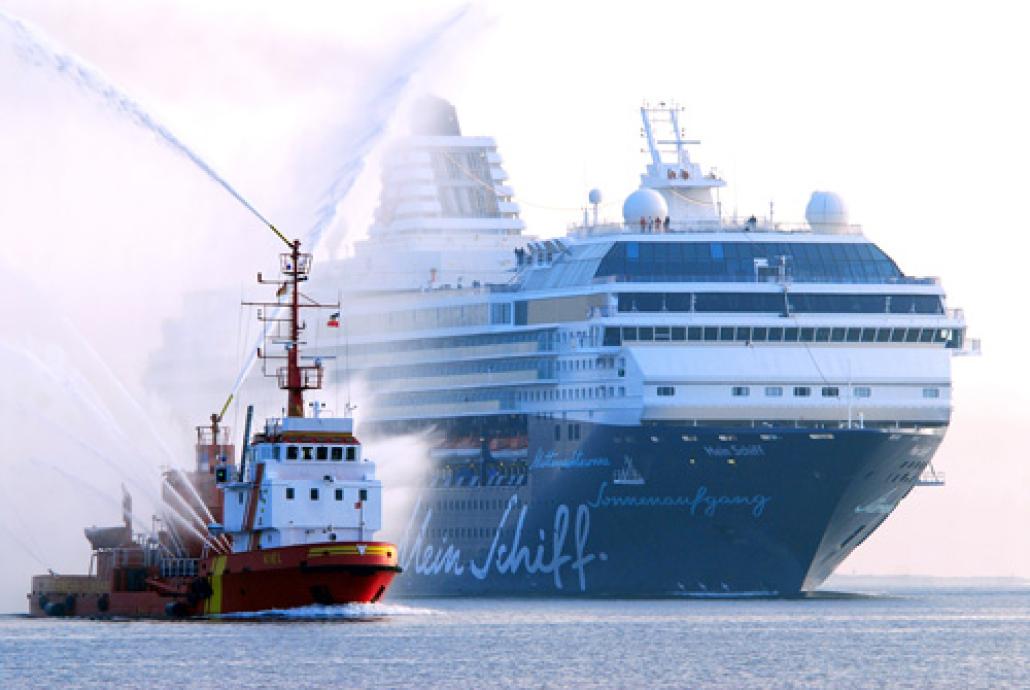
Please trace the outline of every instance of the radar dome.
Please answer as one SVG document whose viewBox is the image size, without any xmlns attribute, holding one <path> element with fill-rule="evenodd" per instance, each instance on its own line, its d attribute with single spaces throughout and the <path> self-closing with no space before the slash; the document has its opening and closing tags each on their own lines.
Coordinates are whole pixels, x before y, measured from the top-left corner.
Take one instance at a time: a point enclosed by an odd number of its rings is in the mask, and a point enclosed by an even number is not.
<svg viewBox="0 0 1030 690">
<path fill-rule="evenodd" d="M 628 224 L 638 223 L 641 218 L 649 219 L 655 217 L 664 219 L 668 214 L 667 202 L 660 193 L 652 189 L 640 188 L 629 195 L 623 205 L 623 213 L 624 221 Z"/>
<path fill-rule="evenodd" d="M 590 204 L 600 204 L 602 201 L 602 194 L 600 190 L 596 188 L 589 190 L 588 199 Z"/>
<path fill-rule="evenodd" d="M 805 216 L 810 227 L 817 232 L 842 233 L 846 231 L 849 221 L 847 209 L 841 197 L 833 192 L 816 191 L 813 192 L 806 208 Z"/>
</svg>

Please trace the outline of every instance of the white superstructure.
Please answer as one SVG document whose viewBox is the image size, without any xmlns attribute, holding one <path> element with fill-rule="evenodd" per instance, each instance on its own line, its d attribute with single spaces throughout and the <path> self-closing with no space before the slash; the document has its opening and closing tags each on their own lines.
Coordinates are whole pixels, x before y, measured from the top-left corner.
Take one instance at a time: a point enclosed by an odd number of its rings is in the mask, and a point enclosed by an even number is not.
<svg viewBox="0 0 1030 690">
<path fill-rule="evenodd" d="M 224 483 L 224 531 L 231 536 L 234 551 L 340 541 L 347 542 L 370 540 L 381 527 L 382 485 L 375 475 L 375 464 L 362 456 L 360 443 L 352 435 L 352 419 L 323 417 L 295 418 L 286 417 L 268 420 L 262 433 L 251 448 L 249 463 L 242 481 Z M 255 534 L 261 543 L 251 543 Z"/>
<path fill-rule="evenodd" d="M 456 265 L 445 281 L 420 281 L 408 290 L 379 290 L 382 284 L 398 287 L 389 277 L 365 284 L 367 293 L 352 303 L 346 320 L 361 327 L 349 337 L 350 364 L 369 378 L 374 398 L 365 405 L 373 420 L 394 424 L 438 424 L 440 420 L 518 415 L 628 425 L 681 421 L 754 425 L 791 423 L 821 427 L 874 425 L 945 427 L 950 415 L 950 355 L 966 351 L 963 313 L 946 307 L 938 279 L 908 277 L 849 220 L 840 197 L 823 191 L 813 195 L 806 225 L 788 226 L 755 217 L 735 223 L 721 219 L 713 192 L 725 183 L 713 173 L 703 171 L 688 155 L 675 108 L 640 110 L 651 155 L 640 189 L 627 199 L 623 224 L 585 224 L 560 239 L 532 242 L 512 255 L 518 265 L 489 284 L 458 283 L 456 275 L 472 276 L 479 257 L 463 248 L 449 251 Z M 411 253 L 381 254 L 382 244 L 369 240 L 353 261 L 407 262 Z M 406 220 L 412 228 L 433 221 L 430 215 Z M 657 132 L 658 120 L 672 127 L 672 135 Z M 425 231 L 417 242 L 434 242 L 435 232 Z M 384 199 L 399 194 L 397 189 L 384 190 Z"/>
<path fill-rule="evenodd" d="M 353 260 L 331 267 L 323 280 L 350 290 L 412 290 L 467 286 L 508 281 L 514 266 L 513 250 L 525 243 L 521 236 L 524 226 L 493 137 L 462 136 L 454 107 L 438 98 L 425 97 L 416 106 L 416 117 L 411 134 L 395 143 L 384 157 L 381 198 L 368 239 L 357 243 Z"/>
</svg>

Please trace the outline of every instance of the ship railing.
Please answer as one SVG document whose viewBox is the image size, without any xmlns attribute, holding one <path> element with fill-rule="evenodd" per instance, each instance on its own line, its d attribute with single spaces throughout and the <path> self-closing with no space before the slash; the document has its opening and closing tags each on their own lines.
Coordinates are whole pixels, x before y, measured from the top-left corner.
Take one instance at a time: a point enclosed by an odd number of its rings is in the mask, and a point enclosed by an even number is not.
<svg viewBox="0 0 1030 690">
<path fill-rule="evenodd" d="M 639 221 L 630 223 L 608 220 L 604 220 L 596 224 L 571 223 L 568 228 L 574 234 L 584 236 L 628 233 L 663 234 L 700 232 L 777 233 L 793 234 L 798 233 L 814 234 L 862 235 L 862 226 L 857 224 L 834 225 L 832 233 L 822 230 L 815 230 L 806 222 L 771 222 L 768 218 L 754 219 L 724 218 L 718 219 L 671 222 L 667 229 L 663 223 L 649 226 L 646 219 L 642 228 Z"/>
<path fill-rule="evenodd" d="M 160 571 L 161 577 L 167 578 L 176 577 L 195 577 L 198 571 L 199 559 L 187 558 L 164 558 L 160 564 Z"/>
<path fill-rule="evenodd" d="M 649 274 L 617 274 L 594 277 L 590 283 L 595 285 L 617 283 L 684 283 L 756 283 L 795 284 L 828 283 L 846 285 L 940 285 L 940 278 L 935 276 L 900 276 L 885 278 L 875 278 L 859 279 L 834 275 L 818 275 L 800 278 L 792 275 L 781 278 L 777 276 L 753 274 L 733 274 L 722 273 L 709 275 L 699 274 L 673 274 L 669 275 Z"/>
</svg>

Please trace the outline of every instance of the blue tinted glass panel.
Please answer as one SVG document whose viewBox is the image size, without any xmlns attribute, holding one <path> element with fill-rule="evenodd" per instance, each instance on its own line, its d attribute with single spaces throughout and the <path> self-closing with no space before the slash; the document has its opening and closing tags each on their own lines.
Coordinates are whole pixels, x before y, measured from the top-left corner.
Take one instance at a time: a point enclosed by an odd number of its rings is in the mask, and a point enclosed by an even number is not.
<svg viewBox="0 0 1030 690">
<path fill-rule="evenodd" d="M 787 275 L 793 282 L 903 282 L 904 277 L 895 264 L 874 245 L 865 243 L 798 242 L 616 242 L 600 264 L 596 276 L 601 277 L 613 276 L 622 281 L 647 282 L 693 281 L 752 282 L 756 280 L 755 258 L 765 259 L 771 267 L 784 264 Z M 915 313 L 922 313 L 917 306 Z"/>
<path fill-rule="evenodd" d="M 695 297 L 695 310 L 699 312 L 766 312 L 779 313 L 783 311 L 783 295 L 772 293 L 697 293 Z"/>
</svg>

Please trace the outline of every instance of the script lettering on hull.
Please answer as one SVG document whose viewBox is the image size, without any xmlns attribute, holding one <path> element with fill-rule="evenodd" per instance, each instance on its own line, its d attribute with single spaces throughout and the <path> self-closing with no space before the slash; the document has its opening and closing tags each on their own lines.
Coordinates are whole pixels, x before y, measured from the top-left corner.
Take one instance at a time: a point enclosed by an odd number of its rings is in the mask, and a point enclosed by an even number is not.
<svg viewBox="0 0 1030 690">
<path fill-rule="evenodd" d="M 680 507 L 687 508 L 692 516 L 700 514 L 711 517 L 721 508 L 739 506 L 749 507 L 754 518 L 761 517 L 772 497 L 758 494 L 750 496 L 744 495 L 718 495 L 710 494 L 707 486 L 700 485 L 693 496 L 685 495 L 608 495 L 609 483 L 606 481 L 601 483 L 596 498 L 586 504 L 592 508 L 627 507 Z"/>
<path fill-rule="evenodd" d="M 478 580 L 486 580 L 492 573 L 498 575 L 538 574 L 551 575 L 555 590 L 564 590 L 563 568 L 571 573 L 580 592 L 587 592 L 587 566 L 598 560 L 607 560 L 607 554 L 587 551 L 590 529 L 590 509 L 584 504 L 577 505 L 574 518 L 568 505 L 560 503 L 555 510 L 550 533 L 541 528 L 537 530 L 535 547 L 531 545 L 532 537 L 527 538 L 525 524 L 529 506 L 524 504 L 519 509 L 510 541 L 502 539 L 505 529 L 510 525 L 518 502 L 518 495 L 511 495 L 494 531 L 486 555 L 479 559 L 464 559 L 460 548 L 448 542 L 446 536 L 434 544 L 428 535 L 433 513 L 432 508 L 426 509 L 416 529 L 415 525 L 422 508 L 421 498 L 417 501 L 399 547 L 401 568 L 419 575 L 433 575 L 470 576 Z M 570 528 L 572 541 L 569 545 Z"/>
<path fill-rule="evenodd" d="M 578 469 L 598 467 L 607 467 L 612 464 L 607 457 L 597 457 L 589 458 L 584 456 L 582 452 L 577 451 L 568 456 L 562 457 L 555 450 L 546 451 L 538 449 L 530 466 L 531 470 L 546 469 Z"/>
</svg>

